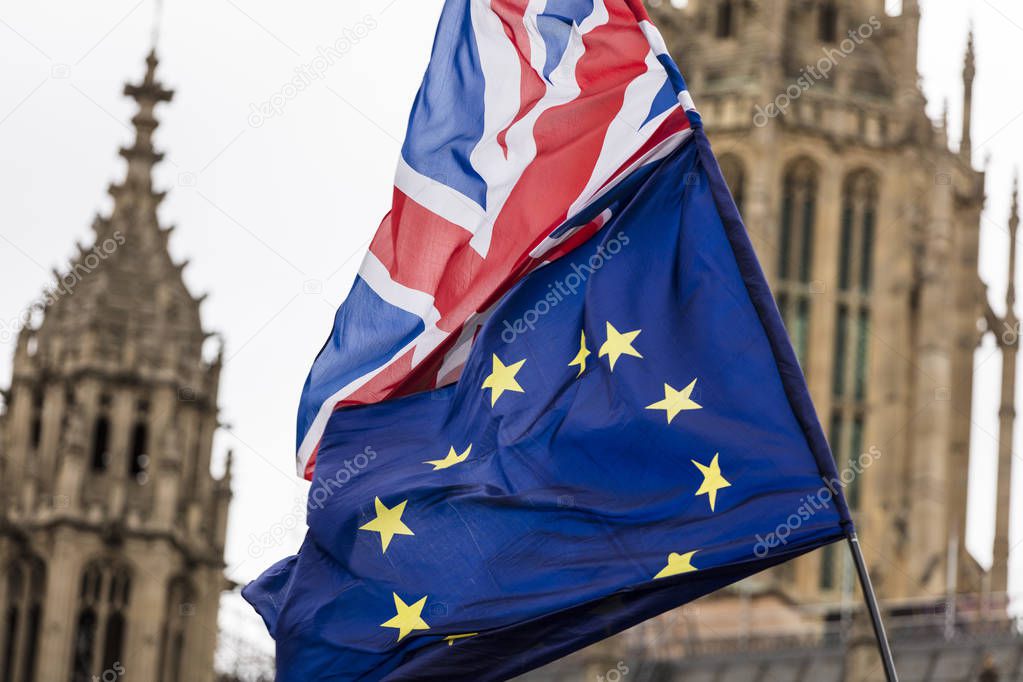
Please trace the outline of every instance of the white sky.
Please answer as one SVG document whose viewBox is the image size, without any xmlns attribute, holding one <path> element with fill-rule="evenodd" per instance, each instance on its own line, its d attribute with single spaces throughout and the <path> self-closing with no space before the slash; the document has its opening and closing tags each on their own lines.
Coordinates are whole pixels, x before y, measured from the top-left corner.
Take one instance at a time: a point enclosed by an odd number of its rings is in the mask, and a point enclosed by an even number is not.
<svg viewBox="0 0 1023 682">
<path fill-rule="evenodd" d="M 293 473 L 295 407 L 306 372 L 329 329 L 334 310 L 346 294 L 366 246 L 388 206 L 394 170 L 408 112 L 428 56 L 442 0 L 309 0 L 299 4 L 252 0 L 168 0 L 160 38 L 161 79 L 177 91 L 174 101 L 161 109 L 157 141 L 168 157 L 156 173 L 159 188 L 171 190 L 161 210 L 162 223 L 178 225 L 170 246 L 176 258 L 192 260 L 184 276 L 193 293 L 211 293 L 202 310 L 205 326 L 226 335 L 228 357 L 220 393 L 225 424 L 214 444 L 218 473 L 228 447 L 237 454 L 227 553 L 230 578 L 249 581 L 273 561 L 294 552 L 301 541 L 305 486 Z M 76 239 L 89 244 L 92 216 L 110 207 L 106 186 L 124 173 L 117 149 L 131 140 L 132 103 L 120 94 L 124 81 L 140 79 L 149 42 L 155 0 L 28 3 L 0 0 L 0 384 L 7 385 L 14 342 L 7 332 L 51 278 L 50 269 L 66 265 Z M 1023 109 L 1019 49 L 1023 39 L 1023 6 L 1016 0 L 925 0 L 919 65 L 933 118 L 940 117 L 943 99 L 949 98 L 953 132 L 959 130 L 962 56 L 971 17 L 977 32 L 978 73 L 974 115 L 975 163 L 990 162 L 988 206 L 982 231 L 981 270 L 996 302 L 1004 297 L 1008 235 L 1005 227 L 1013 166 L 1023 165 Z M 999 360 L 990 342 L 978 355 L 969 539 L 974 554 L 988 563 L 993 526 Z M 268 100 L 324 48 L 347 36 L 352 46 L 318 80 L 258 127 L 250 125 L 251 106 Z M 224 619 L 234 631 L 266 647 L 268 641 L 255 616 L 236 598 L 228 597 Z M 253 537 L 284 526 L 291 528 L 281 542 L 252 557 Z M 1023 539 L 1023 527 L 1016 523 L 1013 539 Z"/>
</svg>

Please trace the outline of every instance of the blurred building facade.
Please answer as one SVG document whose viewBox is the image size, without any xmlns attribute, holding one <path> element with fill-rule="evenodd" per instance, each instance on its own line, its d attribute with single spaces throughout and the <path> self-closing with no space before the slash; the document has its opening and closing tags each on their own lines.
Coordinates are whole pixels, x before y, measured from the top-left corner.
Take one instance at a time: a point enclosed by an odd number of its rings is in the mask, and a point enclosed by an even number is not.
<svg viewBox="0 0 1023 682">
<path fill-rule="evenodd" d="M 166 247 L 172 230 L 160 227 L 156 211 L 164 195 L 154 190 L 151 170 L 163 157 L 153 146 L 156 106 L 173 96 L 156 78 L 157 57 L 150 53 L 143 81 L 124 88 L 137 104 L 134 143 L 120 152 L 128 163 L 124 180 L 110 188 L 113 211 L 93 221 L 94 245 L 80 246 L 66 272 L 56 273 L 56 285 L 42 296 L 17 340 L 12 377 L 0 423 L 0 677 L 3 682 L 50 682 L 125 679 L 159 682 L 212 681 L 219 598 L 226 586 L 223 555 L 230 492 L 230 460 L 224 477 L 216 481 L 210 474 L 212 439 L 218 424 L 217 396 L 222 358 L 203 359 L 209 336 L 201 326 L 200 299 L 191 295 Z"/>
<path fill-rule="evenodd" d="M 885 606 L 903 680 L 1023 679 L 1023 645 L 1007 612 L 1007 574 L 1017 318 L 1013 286 L 1006 293 L 1006 315 L 995 315 L 978 272 L 978 250 L 986 177 L 974 167 L 970 128 L 975 67 L 972 36 L 966 50 L 962 75 L 964 118 L 957 148 L 952 148 L 947 122 L 928 119 L 918 71 L 919 1 L 904 0 L 898 13 L 888 14 L 884 0 L 648 0 L 650 13 L 684 72 L 790 333 L 840 472 L 849 472 L 846 490 L 875 587 Z M 872 680 L 884 679 L 847 548 L 840 544 L 817 551 L 643 625 L 532 675 L 531 679 L 613 679 L 648 680 Z M 988 332 L 996 335 L 1003 357 L 994 566 L 985 569 L 966 550 L 965 538 L 975 349 Z M 1010 283 L 1014 280 L 1018 200 L 1006 224 L 1012 236 Z"/>
<path fill-rule="evenodd" d="M 959 151 L 950 151 L 947 131 L 927 118 L 916 62 L 919 7 L 907 0 L 900 16 L 886 16 L 883 2 L 692 0 L 684 11 L 664 6 L 652 10 L 669 44 L 690 69 L 687 76 L 755 245 L 785 320 L 840 469 L 853 467 L 857 457 L 872 445 L 880 449 L 877 471 L 864 471 L 846 487 L 878 592 L 890 600 L 944 592 L 953 578 L 963 591 L 980 592 L 989 577 L 992 591 L 1005 592 L 1006 536 L 998 537 L 994 574 L 987 576 L 965 549 L 966 489 L 964 477 L 968 465 L 974 352 L 981 338 L 977 324 L 986 320 L 987 296 L 978 274 L 979 231 L 984 200 L 984 174 L 972 168 L 969 126 L 973 68 L 972 43 L 965 61 L 966 118 Z M 790 565 L 776 576 L 778 586 L 801 596 L 835 600 L 843 589 L 843 568 L 836 549 Z M 1008 519 L 1008 499 L 998 501 L 998 514 Z M 954 560 L 947 558 L 950 541 L 957 548 Z"/>
</svg>

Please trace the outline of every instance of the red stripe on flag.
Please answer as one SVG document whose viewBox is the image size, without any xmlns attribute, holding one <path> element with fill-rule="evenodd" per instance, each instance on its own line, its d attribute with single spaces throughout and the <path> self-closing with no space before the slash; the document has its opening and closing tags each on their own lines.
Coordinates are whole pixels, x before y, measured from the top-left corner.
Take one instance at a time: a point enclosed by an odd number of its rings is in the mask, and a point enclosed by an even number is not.
<svg viewBox="0 0 1023 682">
<path fill-rule="evenodd" d="M 600 230 L 605 225 L 605 219 L 603 215 L 599 215 L 594 219 L 576 230 L 570 237 L 560 244 L 552 249 L 543 256 L 542 260 L 538 260 L 537 264 L 544 262 L 551 262 L 567 254 L 579 246 L 590 238 Z"/>
<path fill-rule="evenodd" d="M 648 69 L 645 60 L 650 48 L 631 11 L 618 3 L 608 3 L 609 21 L 584 36 L 585 52 L 577 64 L 576 77 L 582 91 L 575 100 L 547 110 L 537 121 L 534 130 L 537 146 L 536 159 L 525 171 L 510 195 L 495 224 L 485 267 L 470 281 L 468 290 L 442 288 L 437 292 L 438 310 L 458 324 L 497 299 L 509 284 L 531 268 L 528 253 L 566 219 L 569 204 L 585 190 L 604 144 L 607 130 L 622 108 L 627 87 Z"/>
<path fill-rule="evenodd" d="M 430 294 L 436 298 L 439 291 L 455 292 L 457 296 L 468 287 L 471 276 L 484 267 L 484 260 L 469 244 L 472 235 L 468 231 L 430 211 L 395 188 L 392 210 L 381 224 L 370 246 L 370 250 L 387 269 L 393 281 L 407 287 Z M 438 327 L 452 333 L 462 320 L 455 322 L 445 316 L 444 300 L 440 297 L 435 304 L 443 317 Z"/>
<path fill-rule="evenodd" d="M 626 4 L 633 13 L 637 22 L 646 21 L 650 21 L 648 13 L 642 0 L 625 0 Z"/>
<path fill-rule="evenodd" d="M 524 117 L 540 100 L 546 92 L 546 85 L 541 76 L 531 67 L 531 44 L 524 20 L 525 13 L 528 6 L 528 0 L 491 0 L 491 8 L 503 23 L 505 32 L 512 42 L 519 57 L 520 69 L 520 108 L 513 120 L 497 134 L 497 142 L 504 152 L 506 159 L 508 152 L 506 140 L 508 130 Z"/>
</svg>

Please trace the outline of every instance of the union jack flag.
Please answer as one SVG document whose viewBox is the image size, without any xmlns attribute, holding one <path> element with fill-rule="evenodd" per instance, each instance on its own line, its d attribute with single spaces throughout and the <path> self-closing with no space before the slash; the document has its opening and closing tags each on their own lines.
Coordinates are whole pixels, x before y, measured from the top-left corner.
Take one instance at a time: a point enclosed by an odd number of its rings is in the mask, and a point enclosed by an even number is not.
<svg viewBox="0 0 1023 682">
<path fill-rule="evenodd" d="M 346 406 L 372 403 L 456 382 L 476 334 L 499 298 L 528 272 L 563 255 L 593 235 L 665 157 L 682 144 L 691 131 L 689 117 L 697 117 L 682 76 L 639 0 L 447 0 L 442 12 L 430 62 L 412 110 L 396 176 L 392 208 L 379 227 L 348 296 L 337 311 L 330 336 L 314 362 L 303 389 L 298 415 L 297 472 L 311 480 L 320 441 L 332 411 Z"/>
</svg>

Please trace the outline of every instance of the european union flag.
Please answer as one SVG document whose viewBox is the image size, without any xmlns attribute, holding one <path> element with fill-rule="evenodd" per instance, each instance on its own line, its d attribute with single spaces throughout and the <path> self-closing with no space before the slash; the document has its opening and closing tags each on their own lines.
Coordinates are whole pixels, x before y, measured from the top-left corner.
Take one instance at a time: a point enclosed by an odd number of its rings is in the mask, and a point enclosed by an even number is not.
<svg viewBox="0 0 1023 682">
<path fill-rule="evenodd" d="M 697 126 L 692 139 L 664 162 L 592 240 L 525 278 L 498 303 L 474 345 L 459 382 L 443 389 L 333 413 L 323 439 L 310 494 L 309 533 L 299 554 L 277 564 L 244 590 L 278 643 L 278 680 L 498 680 L 514 676 L 787 559 L 845 537 L 851 525 L 831 457 L 777 311 L 702 129 Z"/>
</svg>

